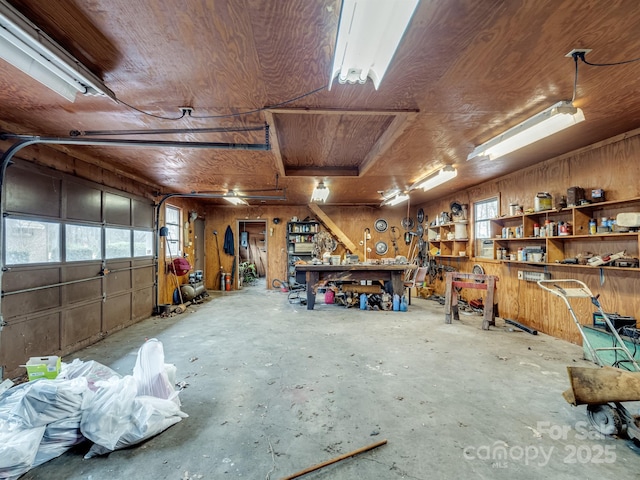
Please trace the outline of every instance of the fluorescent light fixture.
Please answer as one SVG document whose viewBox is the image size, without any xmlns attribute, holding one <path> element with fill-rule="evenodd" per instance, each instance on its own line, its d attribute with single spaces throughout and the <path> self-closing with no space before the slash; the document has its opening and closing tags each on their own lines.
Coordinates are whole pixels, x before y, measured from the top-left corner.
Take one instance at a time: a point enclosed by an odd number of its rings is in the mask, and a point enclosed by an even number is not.
<svg viewBox="0 0 640 480">
<path fill-rule="evenodd" d="M 221 198 L 223 198 L 230 203 L 234 205 L 248 205 L 248 202 L 242 198 L 238 196 L 239 195 L 235 192 L 231 191 L 226 194 L 226 195 Z"/>
<path fill-rule="evenodd" d="M 534 116 L 515 126 L 500 135 L 477 147 L 469 154 L 467 160 L 479 157 L 488 157 L 491 161 L 556 133 L 585 120 L 582 110 L 573 106 L 570 101 L 561 101 Z"/>
<path fill-rule="evenodd" d="M 325 202 L 328 197 L 330 192 L 328 188 L 324 184 L 322 180 L 313 190 L 311 198 L 311 202 Z"/>
<path fill-rule="evenodd" d="M 25 73 L 73 103 L 77 93 L 88 95 L 104 95 L 116 100 L 115 94 L 104 85 L 101 80 L 48 36 L 4 0 L 0 0 L 0 57 Z"/>
<path fill-rule="evenodd" d="M 456 177 L 457 175 L 457 170 L 452 166 L 448 165 L 435 172 L 431 174 L 425 178 L 415 183 L 411 188 L 411 190 L 421 188 L 425 191 L 429 190 L 443 183 Z"/>
<path fill-rule="evenodd" d="M 369 77 L 377 90 L 417 6 L 419 0 L 343 0 L 333 63 L 329 85 L 329 91 L 336 75 L 339 83 L 357 83 L 364 84 Z"/>
<path fill-rule="evenodd" d="M 381 204 L 380 206 L 393 206 L 405 202 L 409 200 L 409 195 L 401 192 L 398 192 L 393 196 L 384 200 Z"/>
</svg>

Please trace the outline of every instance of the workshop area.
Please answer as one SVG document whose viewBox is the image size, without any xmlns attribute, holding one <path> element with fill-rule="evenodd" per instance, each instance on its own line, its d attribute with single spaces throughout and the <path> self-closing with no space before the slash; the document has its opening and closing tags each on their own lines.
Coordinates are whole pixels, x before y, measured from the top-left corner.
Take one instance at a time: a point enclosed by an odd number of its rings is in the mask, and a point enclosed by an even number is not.
<svg viewBox="0 0 640 480">
<path fill-rule="evenodd" d="M 182 410 L 190 416 L 145 443 L 100 458 L 82 459 L 89 447 L 86 443 L 25 474 L 24 479 L 106 480 L 115 478 L 164 479 L 236 478 L 279 479 L 385 439 L 386 444 L 305 475 L 314 479 L 393 478 L 419 479 L 438 478 L 537 479 L 543 476 L 560 480 L 588 476 L 632 478 L 638 470 L 640 459 L 631 442 L 598 434 L 588 422 L 584 407 L 572 407 L 560 395 L 568 387 L 566 365 L 587 366 L 580 347 L 543 334 L 532 335 L 505 324 L 499 317 L 489 333 L 481 329 L 482 315 L 461 312 L 461 320 L 446 325 L 443 305 L 433 300 L 415 299 L 409 312 L 376 312 L 345 309 L 336 305 L 317 305 L 312 319 L 301 306 L 288 304 L 285 293 L 255 287 L 237 292 L 212 294 L 211 300 L 176 318 L 150 318 L 66 358 L 101 361 L 123 375 L 131 371 L 140 345 L 149 337 L 163 342 L 166 361 L 176 365 Z M 254 304 L 260 304 L 260 315 L 255 314 Z"/>
<path fill-rule="evenodd" d="M 640 140 L 640 11 L 635 0 L 367 0 L 0 0 L 0 480 L 151 478 L 183 480 L 232 477 L 277 479 L 310 478 L 630 478 L 640 470 Z"/>
</svg>

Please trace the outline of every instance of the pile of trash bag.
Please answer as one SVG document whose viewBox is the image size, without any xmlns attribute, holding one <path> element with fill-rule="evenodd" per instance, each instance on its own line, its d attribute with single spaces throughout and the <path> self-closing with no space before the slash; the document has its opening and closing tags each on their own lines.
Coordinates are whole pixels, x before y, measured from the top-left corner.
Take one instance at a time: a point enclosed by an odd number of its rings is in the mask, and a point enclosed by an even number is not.
<svg viewBox="0 0 640 480">
<path fill-rule="evenodd" d="M 151 338 L 140 347 L 133 375 L 122 376 L 106 366 L 94 361 L 83 362 L 77 359 L 69 364 L 63 364 L 59 376 L 54 380 L 42 379 L 17 385 L 0 394 L 0 479 L 14 480 L 32 468 L 57 457 L 72 447 L 86 440 L 94 442 L 84 458 L 91 458 L 139 443 L 158 434 L 188 416 L 180 408 L 179 392 L 175 388 L 175 365 L 165 364 L 162 342 Z"/>
</svg>

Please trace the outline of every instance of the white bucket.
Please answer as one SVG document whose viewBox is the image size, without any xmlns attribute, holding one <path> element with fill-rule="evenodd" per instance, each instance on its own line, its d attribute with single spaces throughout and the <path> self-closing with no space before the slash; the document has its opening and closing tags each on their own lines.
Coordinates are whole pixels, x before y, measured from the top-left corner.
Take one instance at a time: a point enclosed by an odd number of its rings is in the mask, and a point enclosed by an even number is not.
<svg viewBox="0 0 640 480">
<path fill-rule="evenodd" d="M 455 222 L 455 240 L 466 240 L 468 237 L 467 232 L 467 228 L 468 220 L 463 220 L 465 221 L 461 221 Z"/>
</svg>

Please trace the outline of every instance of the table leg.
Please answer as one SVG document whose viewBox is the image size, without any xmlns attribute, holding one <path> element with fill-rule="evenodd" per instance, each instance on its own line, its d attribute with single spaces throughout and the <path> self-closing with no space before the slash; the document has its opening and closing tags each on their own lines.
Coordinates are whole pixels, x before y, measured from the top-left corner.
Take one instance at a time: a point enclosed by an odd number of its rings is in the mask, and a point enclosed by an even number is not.
<svg viewBox="0 0 640 480">
<path fill-rule="evenodd" d="M 320 273 L 316 272 L 306 271 L 307 299 L 307 310 L 313 310 L 315 303 L 315 291 L 314 286 L 318 283 L 319 279 L 319 274 Z"/>
<path fill-rule="evenodd" d="M 452 294 L 453 290 L 452 285 L 453 280 L 451 274 L 450 276 L 449 271 L 446 276 L 445 297 L 445 323 L 450 324 L 452 323 L 452 319 L 451 315 L 452 311 Z"/>
<path fill-rule="evenodd" d="M 404 293 L 404 271 L 391 272 L 391 278 L 392 296 L 396 294 L 401 298 Z"/>
</svg>

